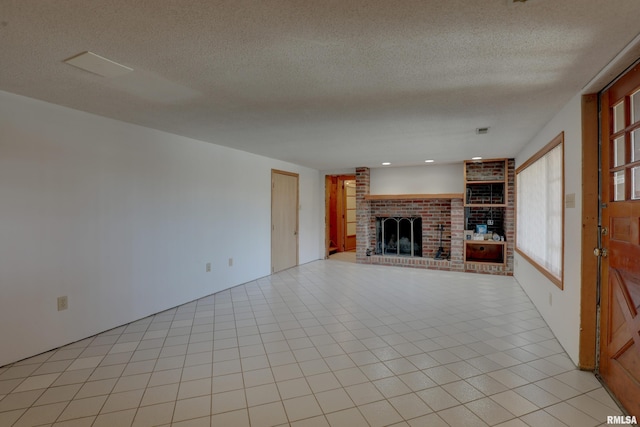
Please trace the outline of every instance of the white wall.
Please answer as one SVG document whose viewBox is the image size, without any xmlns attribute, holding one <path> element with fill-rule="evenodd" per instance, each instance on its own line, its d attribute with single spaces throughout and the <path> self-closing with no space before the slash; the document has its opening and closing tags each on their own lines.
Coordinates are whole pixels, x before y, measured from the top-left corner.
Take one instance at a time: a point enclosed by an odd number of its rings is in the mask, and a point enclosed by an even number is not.
<svg viewBox="0 0 640 427">
<path fill-rule="evenodd" d="M 300 264 L 321 258 L 324 207 L 320 172 L 310 169 L 61 107 L 0 91 L 0 359 L 0 366 L 74 341 L 209 294 L 270 274 L 270 176 L 272 168 L 300 173 Z M 63 294 L 69 297 L 69 310 L 58 312 L 55 299 Z M 205 263 L 212 262 L 213 272 L 205 273 Z M 233 257 L 233 267 L 228 266 L 228 258 Z"/>
<path fill-rule="evenodd" d="M 565 208 L 564 243 L 564 291 L 558 288 L 516 252 L 515 257 L 514 275 L 536 306 L 571 359 L 577 364 L 579 355 L 581 265 L 582 184 L 582 160 L 581 101 L 581 95 L 576 95 L 538 134 L 516 157 L 516 169 L 564 130 L 565 182 L 565 194 L 575 193 L 575 208 Z M 548 303 L 551 297 L 552 304 Z"/>
<path fill-rule="evenodd" d="M 423 166 L 390 168 L 370 168 L 370 193 L 378 195 L 411 194 L 464 193 L 463 172 L 463 163 L 457 164 L 427 164 Z"/>
</svg>

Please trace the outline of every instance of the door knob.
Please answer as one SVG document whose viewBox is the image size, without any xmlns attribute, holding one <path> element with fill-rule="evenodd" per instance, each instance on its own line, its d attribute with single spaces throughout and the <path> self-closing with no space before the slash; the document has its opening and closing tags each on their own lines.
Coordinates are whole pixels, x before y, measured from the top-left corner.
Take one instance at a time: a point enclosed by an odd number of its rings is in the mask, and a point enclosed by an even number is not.
<svg viewBox="0 0 640 427">
<path fill-rule="evenodd" d="M 594 251 L 594 255 L 598 257 L 599 256 L 606 258 L 608 254 L 608 250 L 605 248 L 595 248 Z"/>
</svg>

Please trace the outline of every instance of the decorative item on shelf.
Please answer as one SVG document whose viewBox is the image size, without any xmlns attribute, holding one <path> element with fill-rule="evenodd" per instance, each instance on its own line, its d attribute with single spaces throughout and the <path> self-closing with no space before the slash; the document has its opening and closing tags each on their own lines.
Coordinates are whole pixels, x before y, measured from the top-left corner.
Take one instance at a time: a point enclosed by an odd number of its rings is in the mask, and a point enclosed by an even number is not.
<svg viewBox="0 0 640 427">
<path fill-rule="evenodd" d="M 465 230 L 465 240 L 472 240 L 473 238 L 474 233 L 473 230 Z"/>
<path fill-rule="evenodd" d="M 493 232 L 492 237 L 493 240 L 495 241 L 499 241 L 501 240 L 501 236 L 499 235 L 497 234 L 499 233 Z"/>
<path fill-rule="evenodd" d="M 477 225 L 476 226 L 476 232 L 477 234 L 481 234 L 483 235 L 487 233 L 487 225 L 485 224 L 479 224 Z"/>
</svg>

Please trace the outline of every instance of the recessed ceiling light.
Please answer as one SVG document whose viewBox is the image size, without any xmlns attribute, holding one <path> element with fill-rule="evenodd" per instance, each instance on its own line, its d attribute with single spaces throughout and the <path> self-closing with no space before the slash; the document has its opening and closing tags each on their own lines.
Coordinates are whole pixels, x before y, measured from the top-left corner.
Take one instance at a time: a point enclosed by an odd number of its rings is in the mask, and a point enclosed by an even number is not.
<svg viewBox="0 0 640 427">
<path fill-rule="evenodd" d="M 98 75 L 108 78 L 117 77 L 132 72 L 133 69 L 120 64 L 88 51 L 62 61 L 73 66 Z"/>
<path fill-rule="evenodd" d="M 432 159 L 427 159 L 429 160 L 425 160 L 425 163 L 432 163 L 435 161 Z"/>
<path fill-rule="evenodd" d="M 383 162 L 382 164 L 383 166 L 387 166 L 391 164 L 390 162 Z"/>
<path fill-rule="evenodd" d="M 480 160 L 483 158 L 480 156 L 475 156 L 477 157 L 472 157 L 472 160 Z"/>
</svg>

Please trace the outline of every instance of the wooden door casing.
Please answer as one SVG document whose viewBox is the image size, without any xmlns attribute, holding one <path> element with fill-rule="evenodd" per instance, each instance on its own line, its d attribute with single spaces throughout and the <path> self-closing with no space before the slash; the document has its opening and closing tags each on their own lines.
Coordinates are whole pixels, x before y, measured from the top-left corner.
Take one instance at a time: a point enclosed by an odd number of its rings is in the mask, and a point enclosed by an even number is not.
<svg viewBox="0 0 640 427">
<path fill-rule="evenodd" d="M 344 176 L 337 176 L 336 195 L 336 218 L 335 216 L 336 224 L 337 240 L 338 252 L 345 252 L 345 234 L 346 234 L 344 218 L 345 214 L 345 201 Z"/>
<path fill-rule="evenodd" d="M 640 129 L 640 120 L 633 124 L 628 96 L 640 89 L 640 71 L 637 66 L 601 95 L 602 127 L 602 202 L 602 225 L 607 231 L 603 234 L 602 245 L 608 252 L 602 259 L 601 285 L 600 352 L 599 373 L 609 388 L 631 415 L 640 416 L 640 340 L 640 317 L 638 313 L 640 306 L 640 200 L 633 200 L 630 186 L 633 167 L 640 164 L 631 154 L 631 136 L 634 130 Z M 625 100 L 624 115 L 624 125 L 614 128 L 613 109 L 621 100 Z M 625 172 L 624 197 L 620 196 L 620 181 L 614 180 L 613 173 Z M 616 139 L 619 143 L 624 136 L 624 156 L 619 156 L 620 145 L 615 152 Z M 615 200 L 616 186 L 619 200 Z"/>
<path fill-rule="evenodd" d="M 347 204 L 346 197 L 345 182 L 350 180 L 355 181 L 355 175 L 336 175 L 332 176 L 327 176 L 325 180 L 325 225 L 326 223 L 325 237 L 326 257 L 335 252 L 341 252 L 355 249 L 355 235 L 349 236 L 347 232 L 346 215 Z"/>
<path fill-rule="evenodd" d="M 352 251 L 356 249 L 356 234 L 355 229 L 356 225 L 355 214 L 356 207 L 355 186 L 355 177 L 348 177 L 350 178 L 343 181 L 344 205 L 343 216 L 344 228 L 343 226 L 344 234 L 344 251 Z M 350 230 L 351 227 L 354 230 Z M 351 223 L 352 227 L 349 226 Z"/>
</svg>

